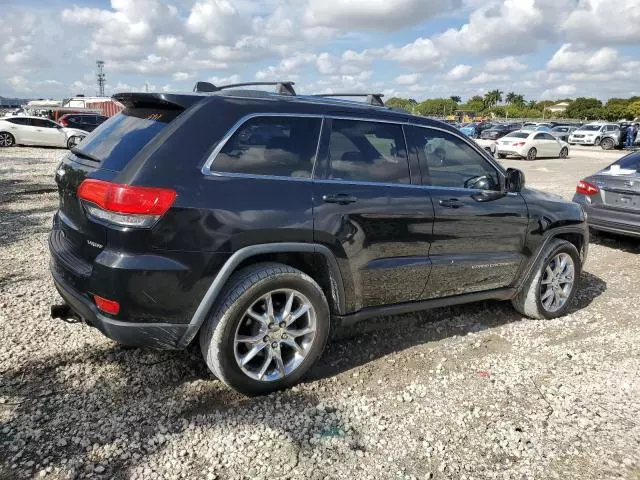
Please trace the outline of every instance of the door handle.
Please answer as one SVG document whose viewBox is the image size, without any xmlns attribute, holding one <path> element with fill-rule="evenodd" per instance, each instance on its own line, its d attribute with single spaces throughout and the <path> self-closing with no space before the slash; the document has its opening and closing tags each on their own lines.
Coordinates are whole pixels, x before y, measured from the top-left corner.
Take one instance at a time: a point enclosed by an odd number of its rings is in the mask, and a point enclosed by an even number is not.
<svg viewBox="0 0 640 480">
<path fill-rule="evenodd" d="M 439 205 L 446 208 L 455 208 L 455 209 L 463 207 L 464 205 L 461 201 L 455 198 L 450 198 L 452 199 L 445 200 L 441 200 L 439 201 Z"/>
<path fill-rule="evenodd" d="M 345 205 L 357 202 L 357 197 L 346 194 L 340 193 L 341 194 L 329 195 L 323 195 L 322 199 L 326 203 L 337 203 L 335 204 Z"/>
</svg>

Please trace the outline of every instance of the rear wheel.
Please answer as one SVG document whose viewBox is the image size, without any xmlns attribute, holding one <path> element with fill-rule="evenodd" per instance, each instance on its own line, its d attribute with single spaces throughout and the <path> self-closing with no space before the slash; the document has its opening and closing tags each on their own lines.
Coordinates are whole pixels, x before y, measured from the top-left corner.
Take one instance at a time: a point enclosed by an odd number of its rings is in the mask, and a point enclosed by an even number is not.
<svg viewBox="0 0 640 480">
<path fill-rule="evenodd" d="M 604 138 L 600 143 L 601 148 L 605 150 L 610 150 L 614 149 L 615 145 L 614 141 L 610 138 Z"/>
<path fill-rule="evenodd" d="M 11 134 L 7 132 L 0 132 L 0 147 L 10 147 L 14 145 L 15 145 L 15 139 L 12 134 Z"/>
<path fill-rule="evenodd" d="M 529 277 L 522 286 L 518 294 L 512 301 L 514 308 L 523 315 L 536 319 L 550 319 L 562 316 L 566 314 L 575 295 L 576 285 L 581 272 L 581 263 L 580 256 L 575 246 L 567 241 L 559 239 L 552 239 L 544 248 Z"/>
<path fill-rule="evenodd" d="M 568 149 L 567 147 L 563 147 L 560 152 L 559 157 L 563 159 L 567 158 L 568 156 Z"/>
<path fill-rule="evenodd" d="M 262 263 L 243 269 L 231 278 L 213 314 L 202 327 L 200 334 L 201 350 L 208 366 L 215 376 L 232 388 L 245 394 L 254 395 L 264 394 L 292 386 L 299 382 L 320 356 L 325 346 L 329 332 L 329 309 L 324 293 L 314 280 L 302 272 L 286 265 L 275 263 Z"/>
<path fill-rule="evenodd" d="M 527 160 L 531 161 L 535 160 L 537 156 L 537 152 L 536 148 L 531 148 L 528 152 L 526 157 L 527 159 Z"/>
</svg>

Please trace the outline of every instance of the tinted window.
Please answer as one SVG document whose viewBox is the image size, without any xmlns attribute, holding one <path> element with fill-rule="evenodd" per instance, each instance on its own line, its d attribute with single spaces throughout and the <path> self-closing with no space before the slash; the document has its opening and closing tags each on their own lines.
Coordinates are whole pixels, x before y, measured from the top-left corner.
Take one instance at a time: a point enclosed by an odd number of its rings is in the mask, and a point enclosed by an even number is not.
<svg viewBox="0 0 640 480">
<path fill-rule="evenodd" d="M 636 172 L 640 171 L 640 153 L 633 153 L 626 156 L 619 160 L 613 164 L 618 166 L 624 170 L 635 170 Z"/>
<path fill-rule="evenodd" d="M 509 137 L 522 138 L 528 138 L 530 134 L 531 133 L 523 132 L 513 132 L 505 136 L 505 138 Z"/>
<path fill-rule="evenodd" d="M 169 110 L 142 108 L 130 108 L 112 117 L 99 128 L 89 135 L 77 146 L 73 148 L 73 152 L 86 155 L 101 163 L 102 168 L 118 171 L 122 170 L 135 155 L 176 117 L 180 114 L 182 110 Z"/>
<path fill-rule="evenodd" d="M 539 133 L 535 135 L 534 139 L 537 140 L 541 140 L 545 139 L 545 138 L 544 134 L 540 133 Z"/>
<path fill-rule="evenodd" d="M 329 179 L 338 180 L 410 184 L 409 170 L 403 133 L 400 125 L 382 123 L 346 120 L 333 120 L 328 150 L 329 162 Z"/>
<path fill-rule="evenodd" d="M 555 137 L 547 133 L 543 133 L 543 139 L 548 140 L 556 141 Z"/>
<path fill-rule="evenodd" d="M 423 183 L 440 187 L 465 188 L 476 188 L 479 177 L 485 177 L 486 181 L 484 183 L 486 189 L 495 190 L 500 189 L 498 172 L 482 155 L 461 139 L 449 133 L 425 128 L 409 127 L 409 135 L 411 148 L 416 150 L 420 160 L 423 177 Z"/>
<path fill-rule="evenodd" d="M 35 119 L 31 119 L 31 124 L 36 127 L 45 128 L 56 128 L 57 126 L 55 123 L 49 120 L 45 119 L 39 119 L 33 118 Z"/>
<path fill-rule="evenodd" d="M 26 118 L 13 118 L 6 121 L 10 121 L 8 122 L 13 123 L 19 125 L 31 125 L 31 123 L 30 119 Z"/>
<path fill-rule="evenodd" d="M 236 131 L 216 157 L 211 168 L 215 171 L 220 172 L 307 178 L 311 177 L 321 124 L 320 118 L 274 117 L 263 117 L 250 119 Z"/>
</svg>

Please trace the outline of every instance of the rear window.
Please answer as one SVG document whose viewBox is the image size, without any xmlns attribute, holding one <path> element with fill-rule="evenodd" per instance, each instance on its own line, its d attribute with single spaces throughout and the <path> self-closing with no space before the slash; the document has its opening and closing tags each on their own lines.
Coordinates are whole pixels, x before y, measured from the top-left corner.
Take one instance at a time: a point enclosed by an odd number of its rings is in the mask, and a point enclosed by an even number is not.
<svg viewBox="0 0 640 480">
<path fill-rule="evenodd" d="M 505 136 L 505 138 L 508 137 L 523 138 L 527 138 L 530 134 L 526 132 L 513 132 Z"/>
<path fill-rule="evenodd" d="M 112 117 L 82 141 L 73 151 L 80 156 L 100 163 L 101 168 L 117 171 L 121 171 L 136 154 L 173 120 L 180 114 L 182 110 L 167 110 L 144 108 L 130 108 Z"/>
<path fill-rule="evenodd" d="M 622 170 L 633 170 L 637 172 L 640 171 L 640 153 L 634 153 L 624 157 L 613 164 L 618 166 Z"/>
</svg>

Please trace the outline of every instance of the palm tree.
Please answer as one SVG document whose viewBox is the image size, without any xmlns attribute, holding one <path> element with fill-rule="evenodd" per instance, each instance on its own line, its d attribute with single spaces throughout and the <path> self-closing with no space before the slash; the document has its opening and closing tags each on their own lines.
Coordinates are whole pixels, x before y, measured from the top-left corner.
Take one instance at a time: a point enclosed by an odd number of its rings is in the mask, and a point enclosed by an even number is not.
<svg viewBox="0 0 640 480">
<path fill-rule="evenodd" d="M 514 104 L 516 103 L 516 99 L 518 96 L 517 94 L 513 92 L 509 92 L 506 96 L 506 98 L 505 99 L 508 104 Z"/>
<path fill-rule="evenodd" d="M 505 93 L 498 89 L 487 92 L 485 95 L 484 99 L 487 106 L 487 107 L 491 107 L 496 105 L 497 104 L 503 100 L 502 94 Z"/>
<path fill-rule="evenodd" d="M 528 108 L 532 109 L 536 108 L 537 104 L 538 103 L 534 100 L 532 100 L 527 103 Z"/>
<path fill-rule="evenodd" d="M 461 103 L 461 97 L 459 96 L 451 96 L 450 98 L 453 102 L 457 103 Z"/>
</svg>

